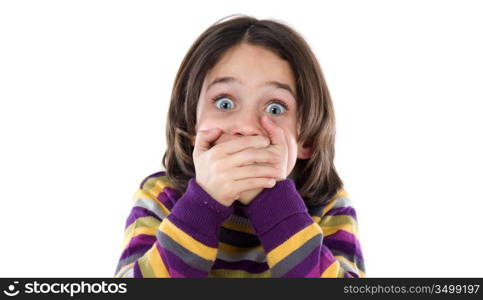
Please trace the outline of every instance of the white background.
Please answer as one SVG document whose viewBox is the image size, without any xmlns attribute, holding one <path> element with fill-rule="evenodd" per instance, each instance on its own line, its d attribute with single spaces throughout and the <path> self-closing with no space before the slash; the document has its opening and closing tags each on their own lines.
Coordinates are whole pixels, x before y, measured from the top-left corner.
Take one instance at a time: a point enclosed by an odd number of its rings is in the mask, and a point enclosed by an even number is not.
<svg viewBox="0 0 483 300">
<path fill-rule="evenodd" d="M 132 198 L 142 178 L 160 169 L 165 146 L 165 120 L 173 80 L 182 58 L 197 36 L 218 19 L 234 13 L 244 13 L 259 18 L 272 18 L 284 21 L 302 34 L 312 47 L 321 64 L 333 98 L 337 121 L 336 166 L 356 207 L 368 277 L 446 277 L 483 276 L 482 208 L 482 136 L 483 80 L 482 6 L 476 1 L 233 1 L 4 1 L 0 2 L 0 208 L 1 258 L 0 277 L 112 277 L 120 255 L 123 229 L 132 204 Z"/>
</svg>

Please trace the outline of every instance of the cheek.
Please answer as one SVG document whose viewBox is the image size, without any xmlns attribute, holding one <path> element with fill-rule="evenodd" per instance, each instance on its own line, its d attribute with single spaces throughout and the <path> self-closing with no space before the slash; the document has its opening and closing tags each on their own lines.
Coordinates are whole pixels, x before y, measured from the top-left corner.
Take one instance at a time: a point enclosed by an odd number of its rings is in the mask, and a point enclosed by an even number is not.
<svg viewBox="0 0 483 300">
<path fill-rule="evenodd" d="M 204 130 L 208 130 L 213 128 L 220 127 L 215 123 L 217 122 L 201 121 L 197 123 L 197 131 Z"/>
<path fill-rule="evenodd" d="M 297 157 L 297 144 L 296 139 L 294 135 L 290 133 L 291 134 L 286 134 L 287 150 L 287 156 L 288 154 L 287 161 L 287 175 L 290 174 L 295 165 Z"/>
<path fill-rule="evenodd" d="M 222 118 L 212 116 L 208 113 L 207 112 L 203 113 L 203 111 L 198 117 L 196 127 L 197 131 L 210 129 L 215 128 L 219 128 L 223 130 L 226 126 L 226 120 Z"/>
</svg>

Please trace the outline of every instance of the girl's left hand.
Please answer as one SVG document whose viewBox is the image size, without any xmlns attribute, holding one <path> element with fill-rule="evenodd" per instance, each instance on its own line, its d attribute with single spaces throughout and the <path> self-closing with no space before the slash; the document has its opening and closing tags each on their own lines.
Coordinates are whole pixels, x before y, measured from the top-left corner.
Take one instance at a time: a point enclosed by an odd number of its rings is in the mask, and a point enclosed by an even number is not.
<svg viewBox="0 0 483 300">
<path fill-rule="evenodd" d="M 288 175 L 287 173 L 288 159 L 288 146 L 285 134 L 282 128 L 277 125 L 267 116 L 263 116 L 261 121 L 263 126 L 267 131 L 269 135 L 268 137 L 270 140 L 270 145 L 266 147 L 268 150 L 273 151 L 274 155 L 280 158 L 280 163 L 278 163 L 282 170 L 279 177 L 275 180 L 278 181 L 285 180 Z"/>
<path fill-rule="evenodd" d="M 285 180 L 288 176 L 287 172 L 288 158 L 288 147 L 286 139 L 285 134 L 282 128 L 278 126 L 267 116 L 262 116 L 261 124 L 265 128 L 269 135 L 268 137 L 270 140 L 270 145 L 264 148 L 272 152 L 275 157 L 278 157 L 280 162 L 276 163 L 276 165 L 280 166 L 280 173 L 278 177 L 277 175 L 276 181 Z M 238 201 L 245 205 L 249 204 L 263 189 L 263 188 L 259 189 L 249 190 L 241 193 Z"/>
</svg>

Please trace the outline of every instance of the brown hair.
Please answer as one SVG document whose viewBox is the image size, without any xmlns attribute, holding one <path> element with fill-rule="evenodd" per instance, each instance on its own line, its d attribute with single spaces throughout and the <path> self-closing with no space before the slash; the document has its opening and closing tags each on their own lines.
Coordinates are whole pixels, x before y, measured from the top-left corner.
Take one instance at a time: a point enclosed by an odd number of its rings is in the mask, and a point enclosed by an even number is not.
<svg viewBox="0 0 483 300">
<path fill-rule="evenodd" d="M 295 166 L 289 176 L 295 183 L 298 191 L 308 206 L 323 204 L 335 195 L 343 185 L 334 167 L 335 119 L 331 97 L 318 61 L 305 40 L 295 31 L 285 24 L 271 20 L 259 20 L 246 16 L 230 16 L 217 22 L 204 31 L 193 44 L 184 58 L 176 76 L 172 92 L 166 127 L 167 141 L 167 149 L 162 160 L 168 178 L 174 189 L 183 194 L 190 178 L 195 178 L 194 162 L 192 158 L 193 148 L 190 137 L 195 136 L 196 110 L 200 93 L 205 76 L 229 48 L 242 43 L 263 47 L 272 51 L 290 64 L 295 78 L 297 101 L 297 119 L 298 133 L 297 142 L 301 141 L 313 147 L 313 155 L 306 160 L 297 159 Z"/>
</svg>

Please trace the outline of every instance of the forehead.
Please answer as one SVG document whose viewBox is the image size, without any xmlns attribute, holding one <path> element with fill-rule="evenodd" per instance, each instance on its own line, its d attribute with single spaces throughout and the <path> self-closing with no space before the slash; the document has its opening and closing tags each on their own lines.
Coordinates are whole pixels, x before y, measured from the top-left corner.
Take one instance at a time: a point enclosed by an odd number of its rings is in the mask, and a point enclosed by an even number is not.
<svg viewBox="0 0 483 300">
<path fill-rule="evenodd" d="M 272 51 L 262 47 L 245 44 L 241 44 L 228 49 L 213 68 L 206 75 L 204 85 L 208 84 L 217 78 L 227 76 L 236 78 L 245 85 L 255 85 L 270 81 L 282 82 L 290 86 L 293 91 L 295 91 L 295 82 L 292 70 L 288 62 L 282 59 Z"/>
</svg>

